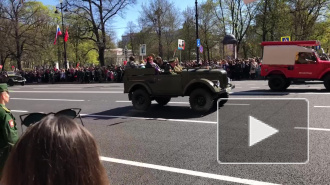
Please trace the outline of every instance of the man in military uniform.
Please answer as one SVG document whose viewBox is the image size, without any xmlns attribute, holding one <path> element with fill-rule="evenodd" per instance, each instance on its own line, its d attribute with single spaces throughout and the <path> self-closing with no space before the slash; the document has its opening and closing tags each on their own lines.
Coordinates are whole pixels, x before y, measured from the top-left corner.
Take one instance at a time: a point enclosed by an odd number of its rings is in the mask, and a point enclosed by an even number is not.
<svg viewBox="0 0 330 185">
<path fill-rule="evenodd" d="M 180 64 L 179 60 L 176 56 L 174 63 L 175 61 L 174 72 L 179 73 L 181 73 L 183 69 L 183 68 Z"/>
<path fill-rule="evenodd" d="M 175 64 L 175 59 L 173 58 L 171 58 L 168 63 L 167 62 L 164 70 L 165 75 L 166 74 L 176 74 L 174 70 Z"/>
<path fill-rule="evenodd" d="M 10 150 L 14 145 L 18 139 L 18 134 L 15 119 L 10 110 L 6 108 L 5 104 L 9 102 L 9 100 L 10 96 L 9 96 L 7 84 L 0 84 L 0 177 L 1 179 L 2 170 L 9 154 Z"/>
</svg>

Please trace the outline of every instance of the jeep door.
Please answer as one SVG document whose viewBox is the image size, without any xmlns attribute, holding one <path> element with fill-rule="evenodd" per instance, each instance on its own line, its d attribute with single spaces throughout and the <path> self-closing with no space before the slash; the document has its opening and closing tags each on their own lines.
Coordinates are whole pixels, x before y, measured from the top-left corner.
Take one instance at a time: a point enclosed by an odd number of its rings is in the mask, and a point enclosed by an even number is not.
<svg viewBox="0 0 330 185">
<path fill-rule="evenodd" d="M 182 89 L 181 74 L 159 74 L 161 75 L 157 75 L 157 80 L 154 87 L 153 92 L 155 95 L 159 95 L 161 96 L 166 95 L 175 96 L 182 95 Z"/>
</svg>

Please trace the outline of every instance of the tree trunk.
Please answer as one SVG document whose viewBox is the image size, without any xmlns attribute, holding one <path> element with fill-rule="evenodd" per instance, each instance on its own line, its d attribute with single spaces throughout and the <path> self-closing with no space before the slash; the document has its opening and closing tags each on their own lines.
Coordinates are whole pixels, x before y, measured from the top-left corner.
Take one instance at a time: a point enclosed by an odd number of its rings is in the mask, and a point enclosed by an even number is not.
<svg viewBox="0 0 330 185">
<path fill-rule="evenodd" d="M 99 61 L 101 66 L 104 66 L 105 65 L 105 61 L 104 56 L 105 48 L 103 47 L 99 47 L 98 49 L 99 57 Z"/>
<path fill-rule="evenodd" d="M 159 30 L 158 38 L 159 42 L 159 56 L 162 57 L 163 57 L 163 52 L 162 51 L 163 49 L 162 48 L 161 35 L 161 30 Z"/>
<path fill-rule="evenodd" d="M 15 34 L 16 50 L 16 55 L 17 67 L 20 71 L 22 69 L 21 62 L 21 48 L 19 34 L 19 27 L 18 14 L 19 13 L 15 12 Z"/>
<path fill-rule="evenodd" d="M 267 12 L 268 0 L 265 0 L 264 5 L 263 17 L 262 26 L 262 41 L 266 41 L 267 30 L 266 27 Z"/>
</svg>

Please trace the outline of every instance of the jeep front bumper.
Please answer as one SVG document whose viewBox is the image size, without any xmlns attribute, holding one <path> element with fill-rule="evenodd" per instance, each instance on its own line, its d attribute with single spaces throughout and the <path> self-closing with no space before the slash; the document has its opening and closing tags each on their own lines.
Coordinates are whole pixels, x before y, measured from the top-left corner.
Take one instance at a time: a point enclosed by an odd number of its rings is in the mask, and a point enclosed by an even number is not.
<svg viewBox="0 0 330 185">
<path fill-rule="evenodd" d="M 13 79 L 14 84 L 15 83 L 19 83 L 26 82 L 26 79 Z"/>
<path fill-rule="evenodd" d="M 232 89 L 235 89 L 235 85 L 233 84 L 231 84 L 229 83 L 226 89 L 227 92 L 231 92 Z"/>
</svg>

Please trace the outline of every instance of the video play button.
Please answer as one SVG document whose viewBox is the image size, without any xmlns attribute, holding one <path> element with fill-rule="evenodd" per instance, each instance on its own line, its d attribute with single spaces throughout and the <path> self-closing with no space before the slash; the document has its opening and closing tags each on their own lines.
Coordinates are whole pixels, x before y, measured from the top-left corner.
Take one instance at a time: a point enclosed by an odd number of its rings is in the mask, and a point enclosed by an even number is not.
<svg viewBox="0 0 330 185">
<path fill-rule="evenodd" d="M 222 164 L 305 164 L 309 158 L 308 115 L 308 102 L 306 99 L 284 98 L 274 99 L 276 98 L 229 98 L 226 104 L 219 108 L 217 112 L 218 122 L 218 141 L 217 145 L 218 153 L 218 162 Z"/>
<path fill-rule="evenodd" d="M 257 119 L 252 116 L 249 116 L 249 147 L 250 147 L 273 135 L 277 133 L 278 131 L 278 130 L 268 125 Z"/>
</svg>

